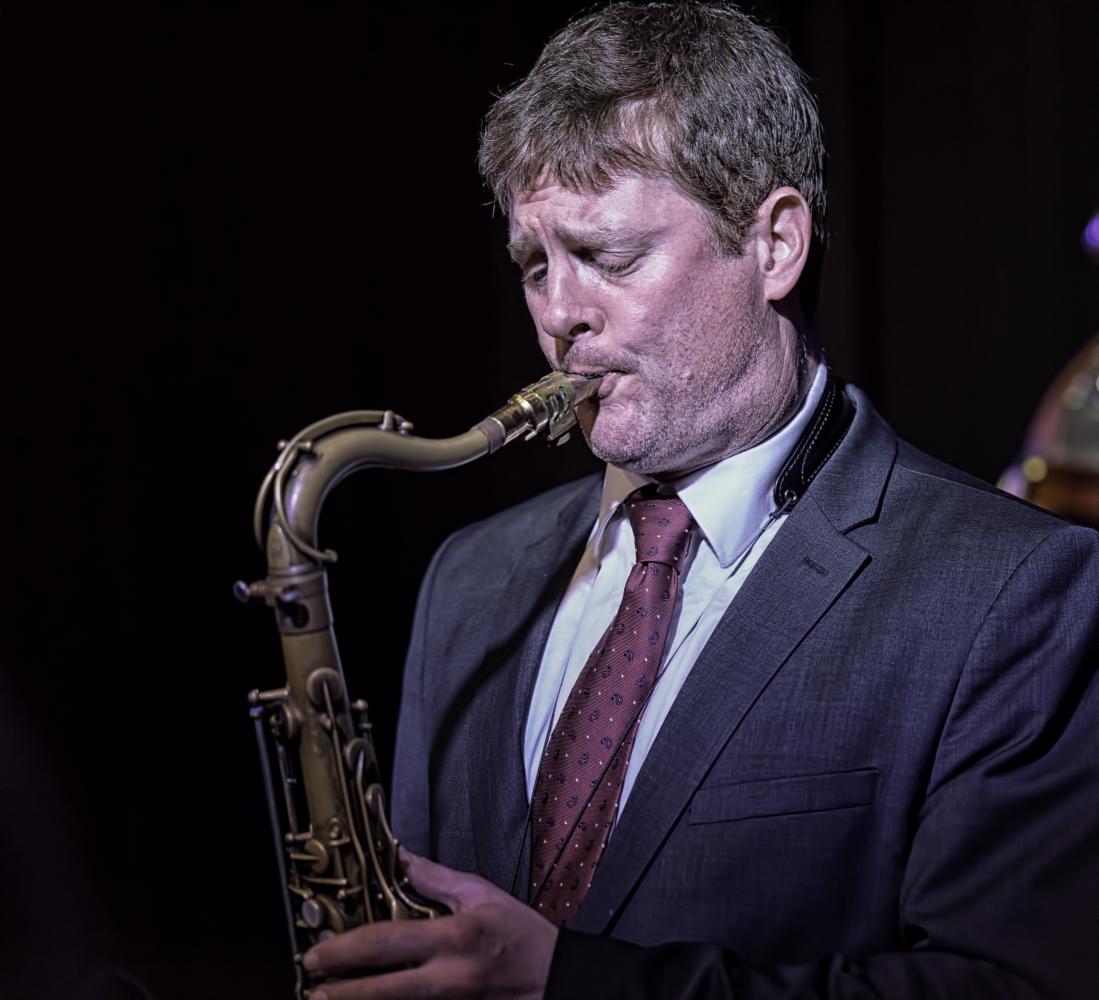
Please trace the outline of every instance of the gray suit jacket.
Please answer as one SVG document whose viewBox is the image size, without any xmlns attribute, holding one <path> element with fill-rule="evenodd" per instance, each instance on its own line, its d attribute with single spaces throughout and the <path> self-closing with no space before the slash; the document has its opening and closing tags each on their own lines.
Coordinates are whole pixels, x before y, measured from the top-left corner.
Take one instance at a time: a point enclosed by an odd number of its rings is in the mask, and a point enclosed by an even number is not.
<svg viewBox="0 0 1099 1000">
<path fill-rule="evenodd" d="M 547 996 L 1098 997 L 1093 951 L 1099 948 L 1099 612 L 1099 536 L 1020 503 L 898 441 L 860 392 L 847 388 L 858 412 L 842 443 L 766 550 L 696 662 L 636 779 L 574 930 L 561 934 Z M 528 820 L 521 743 L 531 688 L 552 617 L 596 516 L 600 483 L 595 476 L 552 491 L 452 535 L 437 552 L 423 583 L 405 675 L 394 784 L 394 826 L 411 848 L 514 891 L 526 883 Z"/>
</svg>

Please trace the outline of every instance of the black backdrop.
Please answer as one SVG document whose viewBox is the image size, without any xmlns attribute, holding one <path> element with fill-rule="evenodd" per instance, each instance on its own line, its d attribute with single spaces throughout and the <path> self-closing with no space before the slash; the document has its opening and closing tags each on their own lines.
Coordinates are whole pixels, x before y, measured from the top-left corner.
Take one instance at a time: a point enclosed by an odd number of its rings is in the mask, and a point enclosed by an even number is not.
<svg viewBox="0 0 1099 1000">
<path fill-rule="evenodd" d="M 4 888 L 0 998 L 74 996 L 95 970 L 114 963 L 139 975 L 159 998 L 288 997 L 288 973 L 270 843 L 244 693 L 281 680 L 275 633 L 264 608 L 240 608 L 229 595 L 233 579 L 263 570 L 250 538 L 251 499 L 279 437 L 337 409 L 393 406 L 430 436 L 463 430 L 543 370 L 495 217 L 474 168 L 477 126 L 494 93 L 528 68 L 545 37 L 581 5 L 495 3 L 471 9 L 182 9 L 41 4 L 0 13 L 5 382 L 4 655 L 0 686 L 0 867 Z M 819 318 L 832 366 L 863 385 L 904 436 L 969 471 L 993 479 L 1012 457 L 1044 385 L 1099 323 L 1099 281 L 1080 250 L 1079 234 L 1099 201 L 1099 7 L 1092 4 L 925 0 L 883 4 L 776 0 L 754 8 L 779 28 L 816 81 L 831 150 L 831 241 Z M 341 487 L 326 510 L 321 537 L 342 553 L 333 575 L 334 600 L 350 688 L 371 700 L 379 749 L 388 762 L 402 656 L 418 579 L 434 546 L 453 528 L 595 466 L 580 443 L 551 455 L 535 444 L 440 477 L 368 474 Z"/>
</svg>

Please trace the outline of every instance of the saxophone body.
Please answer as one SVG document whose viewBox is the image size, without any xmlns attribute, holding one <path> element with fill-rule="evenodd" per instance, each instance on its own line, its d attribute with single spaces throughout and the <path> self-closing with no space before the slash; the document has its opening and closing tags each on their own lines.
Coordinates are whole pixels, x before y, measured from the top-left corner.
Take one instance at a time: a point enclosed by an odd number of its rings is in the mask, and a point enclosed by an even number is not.
<svg viewBox="0 0 1099 1000">
<path fill-rule="evenodd" d="M 329 936 L 375 920 L 431 918 L 447 911 L 439 904 L 419 899 L 411 891 L 398 858 L 398 843 L 390 828 L 365 702 L 349 698 L 339 656 L 328 594 L 326 566 L 337 558 L 334 551 L 317 547 L 317 527 L 323 503 L 332 489 L 352 472 L 371 467 L 433 472 L 466 464 L 523 436 L 563 444 L 576 420 L 575 406 L 596 391 L 600 377 L 554 372 L 512 396 L 507 404 L 461 435 L 440 440 L 412 436 L 412 425 L 390 411 L 351 411 L 314 423 L 280 446 L 280 454 L 261 485 L 254 511 L 254 533 L 266 556 L 267 576 L 256 583 L 238 582 L 233 590 L 240 601 L 261 600 L 274 611 L 285 667 L 285 686 L 248 694 L 259 747 L 295 974 L 295 997 L 304 1000 L 311 994 L 300 958 L 311 945 Z"/>
</svg>

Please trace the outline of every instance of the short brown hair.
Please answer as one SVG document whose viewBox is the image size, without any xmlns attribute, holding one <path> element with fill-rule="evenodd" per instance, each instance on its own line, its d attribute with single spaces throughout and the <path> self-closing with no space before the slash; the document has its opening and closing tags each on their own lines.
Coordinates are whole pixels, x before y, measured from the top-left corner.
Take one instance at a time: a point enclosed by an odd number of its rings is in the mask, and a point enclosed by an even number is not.
<svg viewBox="0 0 1099 1000">
<path fill-rule="evenodd" d="M 708 212 L 719 245 L 724 252 L 740 253 L 759 204 L 778 186 L 798 188 L 809 204 L 817 242 L 823 243 L 825 210 L 824 147 L 816 105 L 805 78 L 784 44 L 770 31 L 729 3 L 614 3 L 571 22 L 549 41 L 531 72 L 492 107 L 485 120 L 479 160 L 482 174 L 506 213 L 518 193 L 532 189 L 544 172 L 575 190 L 605 191 L 624 172 L 667 175 Z"/>
</svg>

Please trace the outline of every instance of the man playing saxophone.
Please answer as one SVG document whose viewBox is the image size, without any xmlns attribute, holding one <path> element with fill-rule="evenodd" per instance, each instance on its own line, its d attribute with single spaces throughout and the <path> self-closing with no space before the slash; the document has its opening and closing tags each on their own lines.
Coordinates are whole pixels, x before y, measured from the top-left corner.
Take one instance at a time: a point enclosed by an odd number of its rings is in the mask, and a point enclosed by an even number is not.
<svg viewBox="0 0 1099 1000">
<path fill-rule="evenodd" d="M 367 997 L 1095 997 L 1099 982 L 1091 957 L 1099 922 L 1099 689 L 1096 685 L 1098 538 L 1013 500 L 899 441 L 861 392 L 829 373 L 812 336 L 813 279 L 824 239 L 824 151 L 816 109 L 801 72 L 772 34 L 731 5 L 618 3 L 584 16 L 552 38 L 531 73 L 488 114 L 480 166 L 509 220 L 510 246 L 541 347 L 552 368 L 602 379 L 578 413 L 589 447 L 608 464 L 604 475 L 560 487 L 448 538 L 423 583 L 405 675 L 392 808 L 412 885 L 453 912 L 436 920 L 374 923 L 324 941 L 305 956 L 327 1000 Z"/>
</svg>

